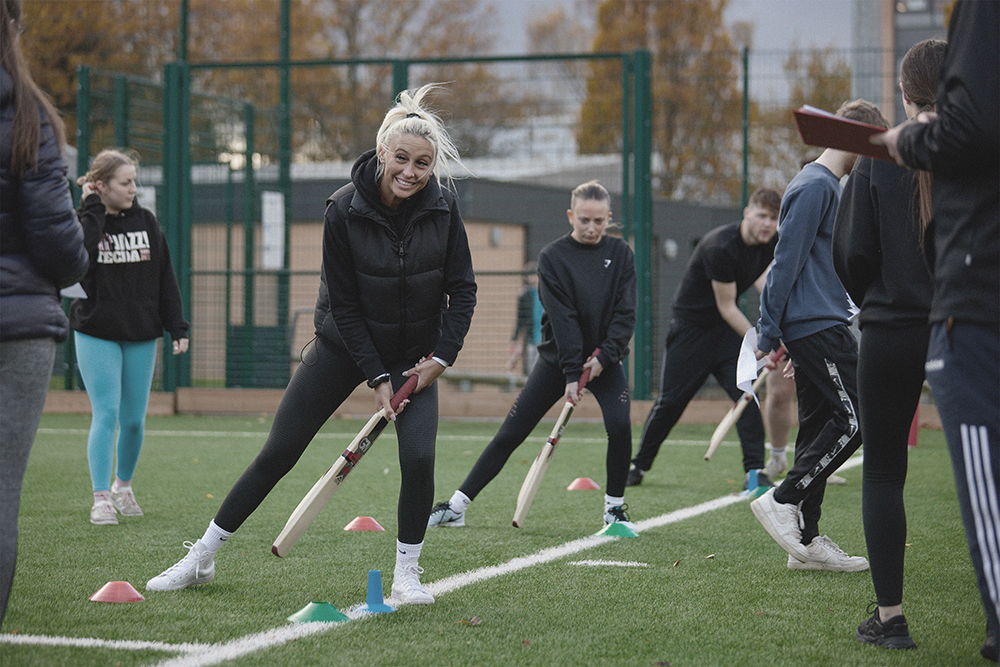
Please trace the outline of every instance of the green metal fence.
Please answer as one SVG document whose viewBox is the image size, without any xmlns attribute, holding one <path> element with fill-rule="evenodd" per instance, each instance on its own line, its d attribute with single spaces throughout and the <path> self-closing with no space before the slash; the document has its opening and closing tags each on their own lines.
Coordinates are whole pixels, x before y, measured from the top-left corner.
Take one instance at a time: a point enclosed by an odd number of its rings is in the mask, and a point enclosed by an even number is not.
<svg viewBox="0 0 1000 667">
<path fill-rule="evenodd" d="M 640 51 L 635 53 L 419 60 L 290 61 L 247 63 L 171 63 L 158 83 L 81 67 L 78 100 L 78 169 L 85 169 L 90 156 L 104 146 L 133 147 L 141 156 L 140 180 L 155 193 L 156 211 L 170 242 L 193 339 L 189 355 L 163 354 L 156 387 L 167 391 L 179 386 L 285 386 L 298 350 L 309 340 L 320 269 L 319 252 L 325 198 L 344 181 L 355 156 L 372 145 L 381 117 L 397 91 L 431 81 L 448 81 L 447 92 L 436 101 L 474 176 L 499 181 L 518 181 L 564 193 L 579 182 L 598 176 L 613 191 L 616 219 L 635 248 L 640 291 L 639 318 L 629 370 L 635 398 L 647 398 L 656 391 L 658 361 L 673 292 L 653 286 L 665 260 L 653 245 L 654 204 L 669 196 L 660 187 L 663 164 L 669 161 L 655 120 L 668 101 L 657 83 L 671 57 Z M 800 145 L 789 111 L 803 101 L 831 109 L 840 101 L 886 88 L 881 70 L 852 74 L 846 63 L 856 60 L 850 52 L 754 53 L 745 50 L 724 54 L 735 66 L 684 82 L 698 90 L 734 85 L 742 96 L 742 116 L 725 128 L 725 157 L 713 178 L 736 180 L 735 194 L 701 199 L 700 205 L 740 206 L 752 188 L 763 184 L 782 189 L 803 161 L 819 150 Z M 529 214 L 507 221 L 467 219 L 480 288 L 479 303 L 468 343 L 459 360 L 463 369 L 492 375 L 504 374 L 523 262 L 532 258 L 534 218 Z M 576 142 L 585 130 L 583 109 L 598 70 L 599 84 L 619 91 L 615 108 L 604 116 L 618 138 L 614 154 L 580 155 Z M 66 350 L 66 386 L 75 386 L 71 347 Z M 680 131 L 681 136 L 696 136 L 697 113 Z M 895 102 L 870 93 L 862 95 L 886 109 Z M 676 262 L 685 262 L 689 248 L 682 247 Z M 545 175 L 534 176 L 540 165 L 549 168 Z"/>
</svg>

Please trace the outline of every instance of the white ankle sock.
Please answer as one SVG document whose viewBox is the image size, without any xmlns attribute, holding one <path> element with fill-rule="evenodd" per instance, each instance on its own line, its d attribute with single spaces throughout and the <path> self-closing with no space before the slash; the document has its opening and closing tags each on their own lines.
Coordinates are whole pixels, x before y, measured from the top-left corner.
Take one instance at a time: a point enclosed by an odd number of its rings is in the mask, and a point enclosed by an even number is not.
<svg viewBox="0 0 1000 667">
<path fill-rule="evenodd" d="M 608 510 L 614 507 L 621 506 L 624 504 L 624 497 L 613 497 L 609 495 L 605 495 L 605 510 Z"/>
<path fill-rule="evenodd" d="M 410 566 L 416 566 L 418 563 L 423 544 L 423 542 L 416 544 L 407 544 L 397 540 L 396 569 L 398 570 Z"/>
<path fill-rule="evenodd" d="M 456 490 L 450 501 L 450 504 L 453 511 L 457 513 L 464 513 L 472 501 L 471 499 L 459 490 Z"/>
<path fill-rule="evenodd" d="M 204 535 L 199 541 L 206 549 L 209 553 L 214 555 L 234 533 L 226 531 L 219 527 L 213 519 L 210 523 Z"/>
<path fill-rule="evenodd" d="M 94 497 L 95 503 L 99 501 L 106 501 L 110 502 L 111 500 L 110 495 L 110 491 L 94 491 Z"/>
<path fill-rule="evenodd" d="M 126 482 L 122 480 L 116 476 L 115 480 L 111 489 L 118 492 L 131 488 L 131 481 Z"/>
</svg>

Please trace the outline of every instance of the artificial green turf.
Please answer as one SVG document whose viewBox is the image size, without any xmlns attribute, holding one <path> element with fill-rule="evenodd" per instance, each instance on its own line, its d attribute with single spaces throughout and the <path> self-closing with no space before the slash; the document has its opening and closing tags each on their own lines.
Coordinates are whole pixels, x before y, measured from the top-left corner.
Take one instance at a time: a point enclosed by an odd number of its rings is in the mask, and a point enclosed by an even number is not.
<svg viewBox="0 0 1000 667">
<path fill-rule="evenodd" d="M 439 595 L 436 604 L 340 624 L 328 631 L 224 662 L 228 665 L 427 665 L 979 665 L 984 619 L 962 530 L 947 451 L 940 431 L 924 431 L 911 455 L 907 488 L 908 540 L 904 609 L 919 650 L 896 653 L 860 644 L 852 636 L 873 596 L 870 574 L 790 571 L 785 553 L 767 536 L 743 501 L 694 518 L 643 531 L 638 538 L 618 540 Z M 151 417 L 134 485 L 145 517 L 121 517 L 119 526 L 92 526 L 87 519 L 91 500 L 86 454 L 87 417 L 46 415 L 32 454 L 22 500 L 18 570 L 3 633 L 176 643 L 223 643 L 286 625 L 286 618 L 312 601 L 328 601 L 342 610 L 365 601 L 368 570 L 380 569 L 387 594 L 393 571 L 399 473 L 393 431 L 390 426 L 287 558 L 274 558 L 269 548 L 293 508 L 364 423 L 358 420 L 334 420 L 217 557 L 215 582 L 180 592 L 146 593 L 144 582 L 184 556 L 183 540 L 197 540 L 238 475 L 259 449 L 271 421 L 256 417 Z M 518 488 L 552 424 L 543 423 L 469 509 L 466 527 L 429 529 L 421 561 L 424 583 L 508 561 L 596 533 L 601 527 L 603 491 L 566 491 L 576 477 L 589 477 L 605 487 L 603 426 L 579 421 L 567 428 L 523 529 L 509 525 Z M 738 492 L 742 480 L 739 447 L 727 441 L 710 463 L 701 459 L 712 427 L 677 427 L 641 486 L 626 491 L 632 520 L 639 521 Z M 155 650 L 0 644 L 1 665 L 149 665 L 182 655 Z M 498 424 L 442 422 L 439 433 L 435 499 L 451 497 Z M 860 513 L 861 467 L 843 471 L 847 486 L 828 486 L 821 529 L 852 555 L 866 553 Z M 105 582 L 128 580 L 147 597 L 141 604 L 108 604 L 87 601 Z M 356 516 L 374 516 L 386 532 L 349 532 L 341 529 Z M 646 567 L 574 565 L 583 560 L 637 562 Z"/>
</svg>

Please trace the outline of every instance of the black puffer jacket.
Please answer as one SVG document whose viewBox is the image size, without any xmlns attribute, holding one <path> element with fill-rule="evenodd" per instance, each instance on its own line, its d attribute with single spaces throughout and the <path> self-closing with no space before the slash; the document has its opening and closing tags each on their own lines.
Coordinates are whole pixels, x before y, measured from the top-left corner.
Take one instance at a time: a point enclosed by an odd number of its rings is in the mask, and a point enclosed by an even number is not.
<svg viewBox="0 0 1000 667">
<path fill-rule="evenodd" d="M 389 365 L 415 361 L 430 353 L 450 364 L 455 361 L 469 328 L 476 300 L 476 287 L 467 235 L 453 193 L 441 188 L 433 178 L 415 195 L 400 205 L 399 211 L 388 211 L 380 204 L 375 176 L 375 151 L 363 153 L 352 169 L 352 182 L 329 197 L 324 226 L 322 279 L 315 315 L 316 333 L 350 353 L 370 381 L 384 373 Z"/>
<path fill-rule="evenodd" d="M 52 128 L 47 122 L 42 126 L 37 165 L 17 178 L 11 171 L 12 127 L 14 114 L 13 83 L 7 71 L 0 69 L 0 220 L 0 341 L 51 337 L 60 342 L 68 336 L 68 321 L 62 309 L 58 290 L 76 282 L 87 272 L 88 258 L 83 242 L 83 232 L 74 211 L 67 179 L 67 168 Z"/>
</svg>

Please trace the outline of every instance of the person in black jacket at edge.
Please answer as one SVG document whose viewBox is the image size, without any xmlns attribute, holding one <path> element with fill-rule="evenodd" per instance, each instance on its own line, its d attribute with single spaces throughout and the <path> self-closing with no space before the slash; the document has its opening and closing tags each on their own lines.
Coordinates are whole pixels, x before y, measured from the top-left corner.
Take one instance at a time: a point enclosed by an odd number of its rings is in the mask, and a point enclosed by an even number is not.
<svg viewBox="0 0 1000 667">
<path fill-rule="evenodd" d="M 959 0 L 951 16 L 936 113 L 927 112 L 871 139 L 885 145 L 899 164 L 933 172 L 933 216 L 925 241 L 932 264 L 933 292 L 930 314 L 931 331 L 925 369 L 949 447 L 967 541 L 987 619 L 986 638 L 980 654 L 997 662 L 1000 607 L 1000 390 L 1000 66 L 1000 4 L 995 0 Z"/>
<path fill-rule="evenodd" d="M 439 183 L 442 172 L 450 182 L 450 163 L 458 163 L 458 152 L 438 117 L 425 106 L 425 97 L 438 86 L 431 84 L 401 94 L 386 115 L 376 137 L 376 148 L 361 154 L 352 170 L 351 182 L 328 198 L 324 224 L 322 276 L 315 313 L 316 337 L 308 347 L 285 392 L 261 452 L 232 488 L 209 527 L 181 561 L 147 582 L 147 591 L 176 590 L 213 581 L 215 554 L 291 468 L 323 424 L 362 381 L 373 390 L 376 410 L 386 409 L 397 430 L 401 474 L 396 562 L 391 592 L 395 604 L 431 604 L 435 598 L 421 585 L 419 559 L 434 492 L 434 463 L 438 416 L 437 378 L 454 363 L 468 331 L 476 301 L 476 287 L 467 235 L 454 194 Z M 419 381 L 408 400 L 392 411 L 390 397 L 413 374 Z"/>
<path fill-rule="evenodd" d="M 22 21 L 21 0 L 0 0 L 0 190 L 4 194 L 0 202 L 0 625 L 5 615 L 16 568 L 19 505 L 23 480 L 54 367 L 56 344 L 68 338 L 69 324 L 61 306 L 59 289 L 75 283 L 87 272 L 88 262 L 81 226 L 74 211 L 67 178 L 67 166 L 61 152 L 65 137 L 63 123 L 52 103 L 33 80 L 19 45 Z"/>
<path fill-rule="evenodd" d="M 911 172 L 892 162 L 860 156 L 842 193 L 834 227 L 833 257 L 835 270 L 854 302 L 859 306 L 860 346 L 858 357 L 858 412 L 864 450 L 862 508 L 869 562 L 876 598 L 871 617 L 857 629 L 856 639 L 885 648 L 907 649 L 916 647 L 902 612 L 906 523 L 904 500 L 909 434 L 925 378 L 924 365 L 930 331 L 931 279 L 921 245 L 925 229 L 931 218 L 931 173 Z M 922 111 L 933 109 L 946 43 L 930 38 L 912 46 L 901 61 L 900 89 L 908 118 Z"/>
</svg>

